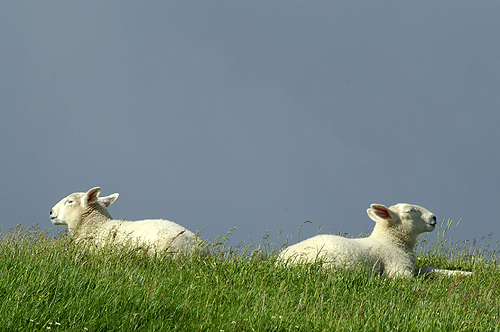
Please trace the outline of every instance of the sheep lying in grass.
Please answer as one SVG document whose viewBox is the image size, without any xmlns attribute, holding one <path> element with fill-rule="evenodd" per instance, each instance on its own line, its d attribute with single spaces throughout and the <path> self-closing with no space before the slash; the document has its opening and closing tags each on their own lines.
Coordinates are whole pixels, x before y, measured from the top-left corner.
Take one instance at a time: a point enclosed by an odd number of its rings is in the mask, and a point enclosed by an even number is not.
<svg viewBox="0 0 500 332">
<path fill-rule="evenodd" d="M 322 262 L 328 267 L 332 265 L 351 268 L 362 266 L 369 268 L 380 274 L 384 273 L 392 277 L 417 275 L 434 272 L 451 275 L 456 274 L 472 274 L 472 272 L 452 271 L 429 266 L 421 269 L 414 269 L 415 259 L 414 249 L 419 233 L 433 231 L 437 222 L 434 214 L 424 208 L 415 205 L 405 204 L 399 204 L 389 207 L 373 203 L 367 211 L 370 218 L 376 222 L 374 229 L 370 236 L 363 238 L 350 239 L 332 235 L 318 235 L 286 248 L 279 256 L 279 260 L 293 264 L 304 262 L 313 262 L 317 260 Z"/>
<path fill-rule="evenodd" d="M 63 199 L 50 210 L 50 219 L 54 225 L 67 225 L 70 234 L 78 240 L 87 239 L 92 239 L 97 245 L 101 245 L 108 241 L 116 243 L 129 243 L 133 245 L 145 245 L 150 247 L 148 253 L 165 252 L 172 256 L 180 254 L 190 256 L 201 243 L 197 236 L 183 227 L 171 221 L 159 219 L 151 219 L 132 222 L 112 219 L 107 209 L 118 197 L 118 193 L 100 198 L 101 188 L 95 187 L 84 193 L 74 193 Z"/>
</svg>

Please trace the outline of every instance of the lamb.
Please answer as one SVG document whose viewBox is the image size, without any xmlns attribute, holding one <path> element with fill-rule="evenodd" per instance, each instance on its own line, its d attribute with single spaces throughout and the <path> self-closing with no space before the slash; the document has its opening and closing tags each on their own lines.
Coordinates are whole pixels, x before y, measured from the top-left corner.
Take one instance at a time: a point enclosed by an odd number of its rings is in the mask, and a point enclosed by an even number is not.
<svg viewBox="0 0 500 332">
<path fill-rule="evenodd" d="M 153 255 L 160 252 L 165 252 L 172 257 L 176 257 L 180 255 L 191 256 L 199 248 L 201 253 L 205 253 L 202 243 L 194 233 L 171 221 L 159 219 L 142 220 L 133 222 L 113 219 L 107 209 L 120 195 L 116 193 L 105 197 L 98 197 L 101 192 L 101 187 L 95 187 L 84 193 L 74 193 L 61 200 L 50 211 L 50 220 L 55 225 L 67 225 L 70 235 L 78 240 L 91 239 L 99 246 L 109 241 L 116 243 L 130 243 L 134 245 L 144 245 L 149 246 L 148 252 Z"/>
<path fill-rule="evenodd" d="M 367 211 L 368 215 L 376 224 L 371 235 L 365 238 L 351 239 L 333 235 L 317 235 L 289 247 L 280 253 L 277 261 L 292 264 L 321 261 L 324 267 L 341 266 L 339 267 L 353 268 L 361 266 L 372 269 L 376 274 L 385 274 L 390 277 L 394 277 L 418 275 L 429 273 L 440 273 L 450 275 L 471 275 L 473 272 L 453 271 L 429 266 L 419 269 L 414 269 L 415 259 L 414 249 L 419 233 L 433 231 L 437 222 L 434 214 L 422 207 L 415 205 L 400 203 L 389 208 L 380 204 L 372 204 Z"/>
</svg>

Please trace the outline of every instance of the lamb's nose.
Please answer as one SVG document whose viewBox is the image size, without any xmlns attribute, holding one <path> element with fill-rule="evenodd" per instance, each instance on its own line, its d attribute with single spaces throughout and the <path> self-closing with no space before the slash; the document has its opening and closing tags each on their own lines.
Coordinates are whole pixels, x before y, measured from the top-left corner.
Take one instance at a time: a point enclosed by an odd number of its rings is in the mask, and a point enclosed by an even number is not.
<svg viewBox="0 0 500 332">
<path fill-rule="evenodd" d="M 430 224 L 432 225 L 436 225 L 437 223 L 437 219 L 435 215 L 433 215 L 432 218 L 433 222 L 432 220 Z"/>
<path fill-rule="evenodd" d="M 52 216 L 53 218 L 54 213 L 55 212 L 51 209 L 49 214 L 51 218 Z"/>
</svg>

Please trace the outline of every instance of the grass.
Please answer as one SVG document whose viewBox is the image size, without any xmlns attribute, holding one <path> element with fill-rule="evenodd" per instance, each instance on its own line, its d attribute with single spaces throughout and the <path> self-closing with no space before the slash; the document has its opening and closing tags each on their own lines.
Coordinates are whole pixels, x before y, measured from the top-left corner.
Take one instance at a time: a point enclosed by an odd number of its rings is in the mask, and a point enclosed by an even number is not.
<svg viewBox="0 0 500 332">
<path fill-rule="evenodd" d="M 161 257 L 150 257 L 140 248 L 124 248 L 110 252 L 109 248 L 90 254 L 84 246 L 76 244 L 61 232 L 53 236 L 35 227 L 25 229 L 21 226 L 0 234 L 0 331 L 303 331 L 473 331 L 498 331 L 500 327 L 500 270 L 496 253 L 466 244 L 453 243 L 445 237 L 450 225 L 442 227 L 435 244 L 423 239 L 418 246 L 418 266 L 431 265 L 455 269 L 474 270 L 472 277 L 436 275 L 394 280 L 375 276 L 363 271 L 323 270 L 316 263 L 290 268 L 276 266 L 276 253 L 264 238 L 262 248 L 249 253 L 251 248 L 232 248 L 225 235 L 215 240 L 210 257 L 173 260 Z"/>
</svg>

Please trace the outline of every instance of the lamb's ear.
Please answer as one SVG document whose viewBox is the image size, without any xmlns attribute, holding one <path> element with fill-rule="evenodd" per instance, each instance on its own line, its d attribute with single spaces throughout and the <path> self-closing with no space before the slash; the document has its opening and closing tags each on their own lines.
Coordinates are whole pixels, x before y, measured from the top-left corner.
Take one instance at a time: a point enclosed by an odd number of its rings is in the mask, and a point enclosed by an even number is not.
<svg viewBox="0 0 500 332">
<path fill-rule="evenodd" d="M 371 204 L 370 208 L 366 210 L 368 214 L 371 219 L 377 222 L 381 219 L 384 220 L 391 222 L 397 219 L 398 217 L 396 213 L 395 213 L 385 206 L 380 204 Z"/>
<path fill-rule="evenodd" d="M 118 193 L 114 193 L 114 194 L 104 197 L 99 198 L 99 199 L 104 205 L 104 206 L 108 207 L 115 202 L 119 195 Z"/>
<path fill-rule="evenodd" d="M 84 206 L 95 203 L 98 199 L 98 197 L 101 191 L 101 188 L 99 187 L 95 187 L 86 192 L 82 200 L 82 203 Z"/>
</svg>

